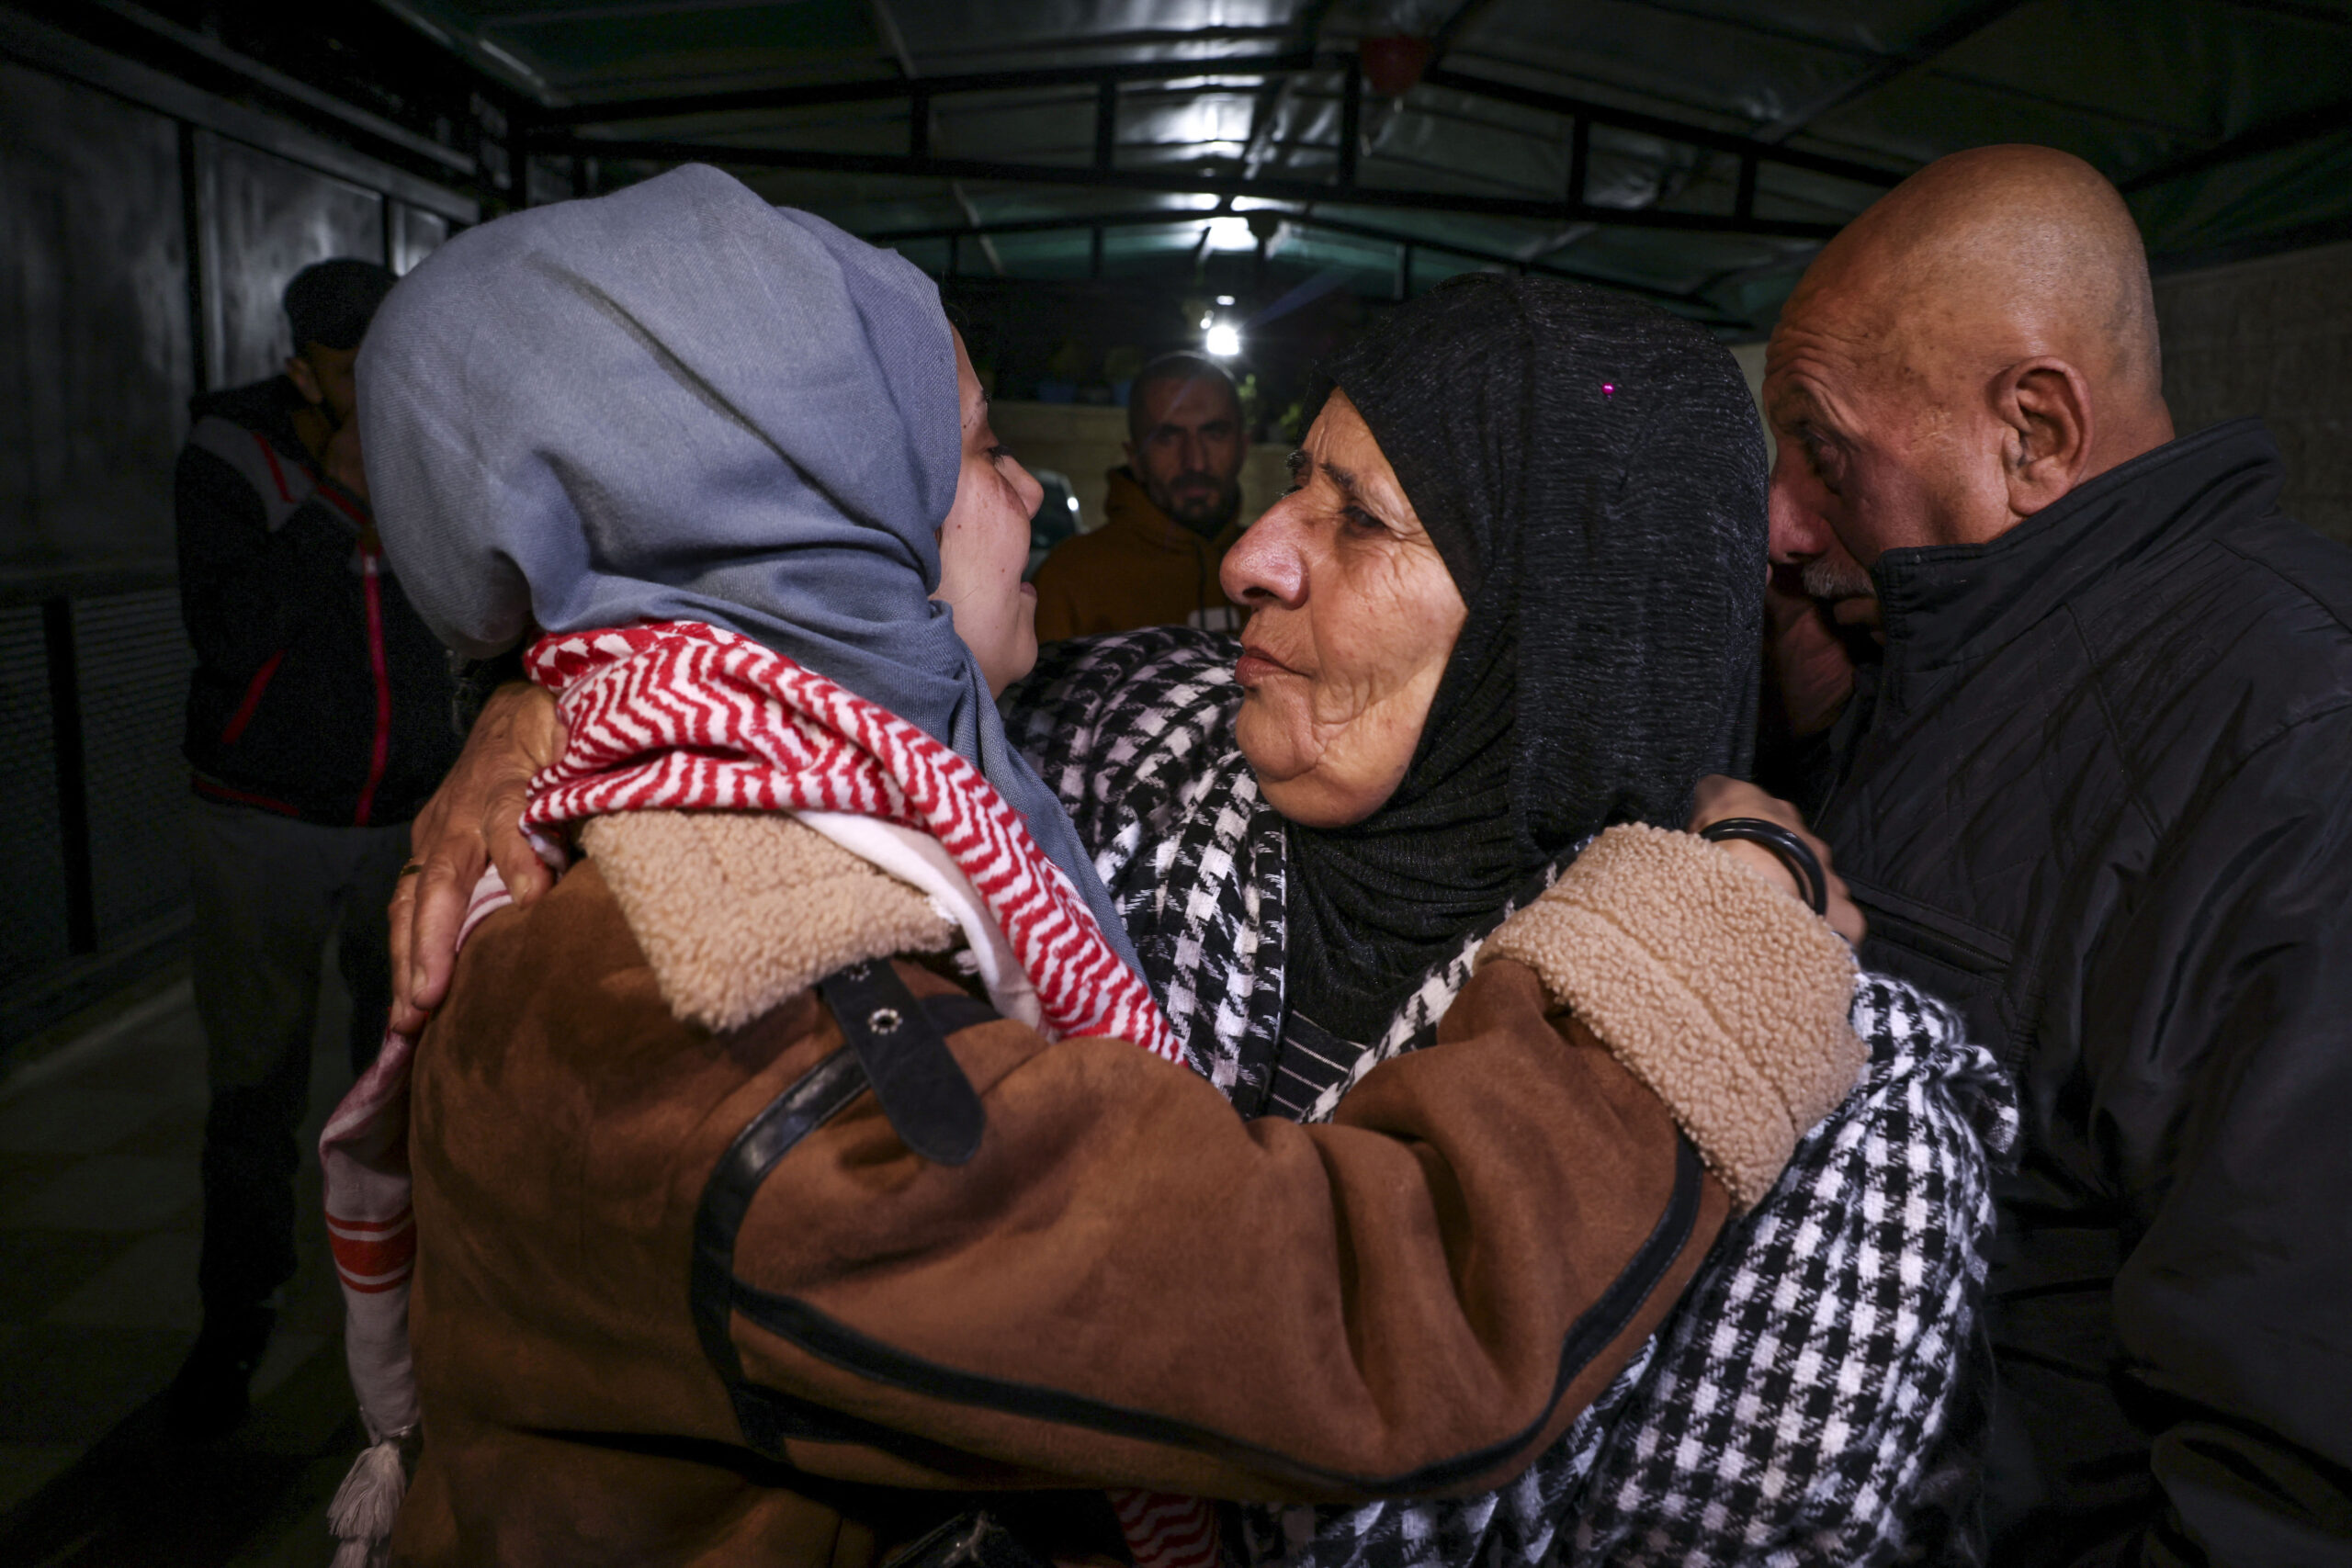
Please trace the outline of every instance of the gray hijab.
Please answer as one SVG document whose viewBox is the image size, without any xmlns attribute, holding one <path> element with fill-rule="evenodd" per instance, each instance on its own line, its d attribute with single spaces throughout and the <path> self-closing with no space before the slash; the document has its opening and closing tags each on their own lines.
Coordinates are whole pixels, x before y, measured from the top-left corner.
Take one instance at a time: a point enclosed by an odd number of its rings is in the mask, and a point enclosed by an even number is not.
<svg viewBox="0 0 2352 1568">
<path fill-rule="evenodd" d="M 719 170 L 690 165 L 605 197 L 523 211 L 458 235 L 401 282 L 375 318 L 357 363 L 361 434 L 378 524 L 404 593 L 452 649 L 479 659 L 510 649 L 535 626 L 553 633 L 670 619 L 703 620 L 747 635 L 921 728 L 980 768 L 1081 893 L 1114 949 L 1134 966 L 1128 936 L 1057 800 L 1008 743 L 980 667 L 931 593 L 939 583 L 938 534 L 957 489 L 962 443 L 954 344 L 934 286 L 916 266 L 806 213 L 773 207 Z"/>
</svg>

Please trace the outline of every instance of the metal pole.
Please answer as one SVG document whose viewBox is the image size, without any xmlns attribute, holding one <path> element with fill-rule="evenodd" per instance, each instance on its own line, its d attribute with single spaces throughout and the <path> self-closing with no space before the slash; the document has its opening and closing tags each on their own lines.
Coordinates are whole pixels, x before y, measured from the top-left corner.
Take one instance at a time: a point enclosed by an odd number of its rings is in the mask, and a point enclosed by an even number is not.
<svg viewBox="0 0 2352 1568">
<path fill-rule="evenodd" d="M 85 742 L 82 726 L 76 637 L 71 600 L 62 596 L 42 601 L 42 616 L 51 716 L 52 750 L 64 883 L 69 952 L 79 955 L 96 952 L 97 942 Z"/>
<path fill-rule="evenodd" d="M 532 204 L 530 172 L 530 152 L 527 113 L 522 102 L 518 99 L 510 103 L 507 111 L 507 141 L 510 183 L 509 197 L 512 209 L 520 211 Z"/>
<path fill-rule="evenodd" d="M 186 280 L 191 350 L 191 387 L 199 391 L 209 390 L 215 384 L 212 343 L 215 335 L 211 319 L 209 273 L 214 265 L 207 234 L 203 162 L 198 148 L 197 129 L 184 120 L 177 123 L 183 231 L 187 259 Z"/>
<path fill-rule="evenodd" d="M 1117 128 L 1117 82 L 1115 78 L 1106 77 L 1098 84 L 1094 141 L 1094 167 L 1108 172 L 1114 167 Z"/>
<path fill-rule="evenodd" d="M 1361 136 L 1362 79 L 1360 60 L 1351 57 L 1344 71 L 1338 166 L 1339 183 L 1342 187 L 1351 187 L 1356 184 L 1358 150 Z"/>
</svg>

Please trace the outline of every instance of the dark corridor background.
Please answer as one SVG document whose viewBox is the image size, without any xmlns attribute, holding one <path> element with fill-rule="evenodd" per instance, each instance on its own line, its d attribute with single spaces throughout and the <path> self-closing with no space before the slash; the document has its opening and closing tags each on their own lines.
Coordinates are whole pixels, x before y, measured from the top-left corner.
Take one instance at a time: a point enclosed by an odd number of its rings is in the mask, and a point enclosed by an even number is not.
<svg viewBox="0 0 2352 1568">
<path fill-rule="evenodd" d="M 187 919 L 180 836 L 187 789 L 178 753 L 187 654 L 173 583 L 172 474 L 194 390 L 242 384 L 272 373 L 288 350 L 277 294 L 295 269 L 331 254 L 377 257 L 402 272 L 479 210 L 473 199 L 0 9 L 0 1050 L 167 957 Z"/>
</svg>

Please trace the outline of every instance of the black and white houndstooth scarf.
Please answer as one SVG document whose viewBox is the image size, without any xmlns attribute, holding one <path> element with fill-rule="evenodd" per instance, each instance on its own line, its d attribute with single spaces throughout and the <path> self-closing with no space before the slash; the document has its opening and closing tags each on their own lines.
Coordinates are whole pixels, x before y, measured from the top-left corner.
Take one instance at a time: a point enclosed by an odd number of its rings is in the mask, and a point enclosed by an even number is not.
<svg viewBox="0 0 2352 1568">
<path fill-rule="evenodd" d="M 1956 1013 L 1897 981 L 1865 976 L 1852 1014 L 1872 1060 L 1856 1095 L 1806 1136 L 1770 1197 L 1730 1226 L 1669 1323 L 1555 1444 L 1510 1486 L 1475 1498 L 1362 1506 L 1238 1509 L 1227 1536 L 1248 1562 L 1295 1568 L 1467 1568 L 1492 1563 L 1862 1563 L 1931 1559 L 1944 1551 L 1973 1493 L 1969 1463 L 1982 1418 L 1977 1316 L 1992 1218 L 1988 1167 L 2013 1145 L 2018 1122 L 2010 1089 L 1989 1054 L 1965 1041 Z M 1005 700 L 1009 733 L 1069 808 L 1128 928 L 1187 1056 L 1231 1099 L 1312 1121 L 1328 1118 L 1347 1087 L 1382 1059 L 1429 1043 L 1491 923 L 1424 979 L 1384 1033 L 1306 1106 L 1287 1105 L 1270 1092 L 1283 1020 L 1283 834 L 1233 742 L 1233 640 L 1180 627 L 1057 645 Z"/>
</svg>

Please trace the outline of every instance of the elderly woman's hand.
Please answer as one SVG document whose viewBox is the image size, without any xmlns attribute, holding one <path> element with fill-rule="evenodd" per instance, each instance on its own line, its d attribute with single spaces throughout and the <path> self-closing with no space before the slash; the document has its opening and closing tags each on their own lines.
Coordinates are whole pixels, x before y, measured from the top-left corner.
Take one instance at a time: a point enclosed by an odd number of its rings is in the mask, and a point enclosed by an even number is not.
<svg viewBox="0 0 2352 1568">
<path fill-rule="evenodd" d="M 1780 825 L 1798 834 L 1818 857 L 1828 885 L 1826 919 L 1849 942 L 1859 946 L 1867 932 L 1867 923 L 1835 869 L 1829 846 L 1809 831 L 1795 807 L 1750 784 L 1723 775 L 1708 775 L 1700 781 L 1689 830 L 1698 832 L 1713 823 L 1737 818 L 1758 818 Z M 1794 875 L 1777 855 L 1761 845 L 1743 840 L 1724 840 L 1715 845 L 1795 897 L 1805 897 Z"/>
<path fill-rule="evenodd" d="M 501 686 L 483 707 L 457 763 L 411 826 L 412 863 L 422 868 L 401 877 L 389 909 L 394 994 L 390 1025 L 403 1033 L 415 1033 L 445 996 L 453 972 L 458 932 L 473 889 L 487 864 L 495 864 L 518 904 L 529 904 L 552 886 L 552 876 L 522 833 L 520 820 L 531 775 L 560 754 L 567 736 L 551 694 L 525 682 Z"/>
</svg>

